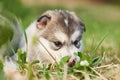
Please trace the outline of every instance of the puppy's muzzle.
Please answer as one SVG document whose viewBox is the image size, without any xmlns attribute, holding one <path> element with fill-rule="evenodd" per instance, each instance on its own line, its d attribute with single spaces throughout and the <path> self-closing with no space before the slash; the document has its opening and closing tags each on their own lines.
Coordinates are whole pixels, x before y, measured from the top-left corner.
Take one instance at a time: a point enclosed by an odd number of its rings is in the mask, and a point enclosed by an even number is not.
<svg viewBox="0 0 120 80">
<path fill-rule="evenodd" d="M 70 57 L 69 61 L 68 62 L 68 66 L 73 67 L 75 65 L 75 61 L 76 61 L 75 57 Z"/>
</svg>

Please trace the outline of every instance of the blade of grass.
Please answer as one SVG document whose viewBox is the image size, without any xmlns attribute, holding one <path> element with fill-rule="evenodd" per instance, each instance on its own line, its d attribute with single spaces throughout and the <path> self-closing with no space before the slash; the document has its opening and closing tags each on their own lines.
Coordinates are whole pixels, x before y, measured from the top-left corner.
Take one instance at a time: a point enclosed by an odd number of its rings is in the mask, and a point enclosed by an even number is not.
<svg viewBox="0 0 120 80">
<path fill-rule="evenodd" d="M 68 68 L 67 63 L 66 65 L 65 63 L 64 68 L 63 80 L 67 80 L 67 74 L 68 70 L 67 72 Z"/>
<path fill-rule="evenodd" d="M 107 79 L 98 72 L 92 68 L 90 67 L 91 70 L 95 72 L 98 76 L 101 76 L 99 77 L 103 80 L 109 80 Z"/>
<path fill-rule="evenodd" d="M 26 46 L 26 53 L 28 50 L 28 46 L 27 45 L 28 41 L 26 31 L 22 28 L 26 26 L 23 26 L 23 23 L 21 19 L 19 19 L 20 23 L 23 27 L 21 27 L 23 32 L 23 34 L 26 44 L 27 48 Z"/>
<path fill-rule="evenodd" d="M 27 36 L 27 35 L 24 29 L 24 34 L 26 45 L 28 43 Z"/>
<path fill-rule="evenodd" d="M 93 35 L 92 38 L 92 42 L 90 48 L 90 50 L 94 50 L 93 49 L 95 45 L 95 40 Z"/>
<path fill-rule="evenodd" d="M 104 36 L 103 37 L 100 41 L 96 47 L 91 53 L 92 57 L 94 56 L 97 50 L 105 39 L 108 34 L 108 33 Z"/>
<path fill-rule="evenodd" d="M 40 40 L 38 40 L 39 42 L 42 46 L 47 52 L 55 62 L 58 66 L 58 64 L 56 60 L 51 54 L 46 47 L 42 44 Z"/>
</svg>

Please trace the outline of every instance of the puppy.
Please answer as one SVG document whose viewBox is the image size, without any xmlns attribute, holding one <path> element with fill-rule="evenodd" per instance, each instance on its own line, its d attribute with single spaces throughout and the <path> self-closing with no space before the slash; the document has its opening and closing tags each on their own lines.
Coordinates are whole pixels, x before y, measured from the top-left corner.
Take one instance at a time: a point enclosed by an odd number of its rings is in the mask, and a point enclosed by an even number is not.
<svg viewBox="0 0 120 80">
<path fill-rule="evenodd" d="M 58 63 L 64 56 L 68 56 L 70 57 L 68 62 L 70 66 L 73 66 L 76 60 L 80 60 L 79 59 L 74 53 L 80 51 L 81 51 L 82 47 L 82 35 L 85 30 L 85 26 L 83 22 L 79 19 L 74 12 L 58 10 L 49 10 L 51 11 L 47 11 L 44 13 L 29 26 L 26 30 L 27 42 L 23 36 L 20 41 L 19 48 L 23 50 L 23 51 L 27 51 L 27 62 L 31 62 L 35 60 L 39 60 L 41 64 L 48 64 L 57 62 Z M 17 79 L 17 80 L 21 79 L 26 80 L 26 76 L 21 76 L 18 72 L 18 65 L 16 64 L 10 59 L 9 61 L 5 61 L 4 71 L 6 75 L 14 80 L 16 80 L 17 76 L 21 78 Z M 14 57 L 16 57 L 15 55 Z"/>
<path fill-rule="evenodd" d="M 24 37 L 23 39 L 22 37 L 20 44 L 20 47 L 23 51 L 27 49 L 28 49 L 27 60 L 28 62 L 32 62 L 32 61 L 37 59 L 42 63 L 47 64 L 52 63 L 59 62 L 61 58 L 65 56 L 69 56 L 70 58 L 69 63 L 72 64 L 78 58 L 73 54 L 76 52 L 81 51 L 82 45 L 82 35 L 85 30 L 85 26 L 83 22 L 79 19 L 74 12 L 58 10 L 49 10 L 51 11 L 47 11 L 44 13 L 37 19 L 27 28 L 26 33 L 28 42 L 26 45 Z"/>
</svg>

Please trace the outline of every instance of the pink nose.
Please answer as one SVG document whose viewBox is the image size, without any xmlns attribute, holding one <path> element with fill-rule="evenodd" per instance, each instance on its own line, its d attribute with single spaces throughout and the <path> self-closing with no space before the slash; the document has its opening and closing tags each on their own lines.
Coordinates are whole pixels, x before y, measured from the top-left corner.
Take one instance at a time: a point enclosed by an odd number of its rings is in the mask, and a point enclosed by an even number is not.
<svg viewBox="0 0 120 80">
<path fill-rule="evenodd" d="M 68 62 L 68 64 L 71 68 L 72 67 L 75 65 L 75 58 L 73 57 L 71 57 Z"/>
</svg>

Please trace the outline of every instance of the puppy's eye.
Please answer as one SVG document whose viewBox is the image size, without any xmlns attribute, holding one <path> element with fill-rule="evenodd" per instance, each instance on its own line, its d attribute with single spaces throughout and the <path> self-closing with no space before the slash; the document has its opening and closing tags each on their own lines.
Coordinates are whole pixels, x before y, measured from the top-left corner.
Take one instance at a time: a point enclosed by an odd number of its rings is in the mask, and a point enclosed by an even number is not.
<svg viewBox="0 0 120 80">
<path fill-rule="evenodd" d="M 54 45 L 57 47 L 61 47 L 62 45 L 63 44 L 59 41 L 55 41 L 57 42 L 54 42 Z"/>
<path fill-rule="evenodd" d="M 72 43 L 76 46 L 74 47 L 80 48 L 80 44 L 81 45 L 79 40 L 76 40 Z"/>
<path fill-rule="evenodd" d="M 55 50 L 59 50 L 62 46 L 63 44 L 59 41 L 52 41 L 51 46 L 51 48 Z"/>
</svg>

